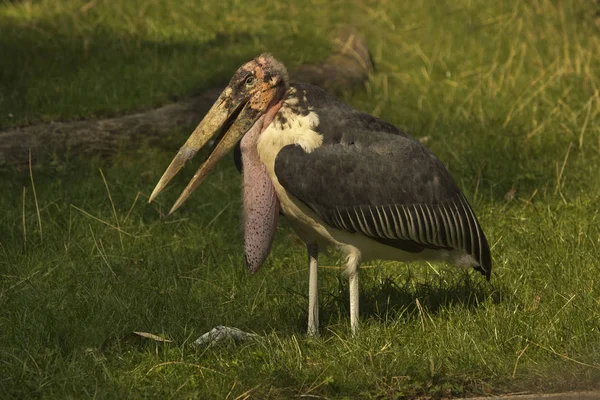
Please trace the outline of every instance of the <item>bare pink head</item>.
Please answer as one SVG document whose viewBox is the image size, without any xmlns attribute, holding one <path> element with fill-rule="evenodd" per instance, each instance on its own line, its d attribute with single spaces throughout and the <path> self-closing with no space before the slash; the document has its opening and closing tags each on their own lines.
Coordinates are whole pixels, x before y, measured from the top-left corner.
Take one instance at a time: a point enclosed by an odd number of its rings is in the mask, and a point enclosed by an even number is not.
<svg viewBox="0 0 600 400">
<path fill-rule="evenodd" d="M 270 109 L 278 106 L 289 85 L 288 73 L 284 65 L 269 54 L 262 54 L 239 68 L 212 107 L 181 148 L 159 181 L 150 197 L 150 202 L 165 188 L 168 183 L 195 154 L 214 136 L 222 130 L 226 131 L 219 142 L 206 161 L 199 169 L 172 208 L 170 213 L 175 212 L 191 194 L 202 182 L 219 161 L 255 124 L 262 115 L 269 114 L 266 120 L 272 119 L 273 112 L 269 113 Z"/>
</svg>

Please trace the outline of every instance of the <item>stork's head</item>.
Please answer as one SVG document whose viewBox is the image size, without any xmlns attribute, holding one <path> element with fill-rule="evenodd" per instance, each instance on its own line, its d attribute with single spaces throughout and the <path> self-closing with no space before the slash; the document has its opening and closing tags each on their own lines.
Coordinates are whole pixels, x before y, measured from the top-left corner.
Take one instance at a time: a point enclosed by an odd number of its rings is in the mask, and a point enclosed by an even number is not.
<svg viewBox="0 0 600 400">
<path fill-rule="evenodd" d="M 269 54 L 263 54 L 240 67 L 233 76 L 228 85 L 179 151 L 161 178 L 150 197 L 150 202 L 161 192 L 168 183 L 195 154 L 217 133 L 222 132 L 221 139 L 205 162 L 199 169 L 172 208 L 170 213 L 174 212 L 202 182 L 219 161 L 253 126 L 257 120 L 280 101 L 289 85 L 287 72 L 283 64 Z"/>
</svg>

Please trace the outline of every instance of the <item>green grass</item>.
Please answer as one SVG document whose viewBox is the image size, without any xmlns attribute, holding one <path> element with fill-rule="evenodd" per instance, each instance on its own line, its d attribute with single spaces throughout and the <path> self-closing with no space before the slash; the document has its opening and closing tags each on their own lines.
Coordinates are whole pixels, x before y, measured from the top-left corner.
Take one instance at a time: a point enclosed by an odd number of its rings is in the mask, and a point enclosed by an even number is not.
<svg viewBox="0 0 600 400">
<path fill-rule="evenodd" d="M 286 223 L 281 222 L 271 256 L 256 275 L 249 277 L 244 269 L 241 249 L 239 177 L 232 164 L 225 162 L 175 216 L 163 217 L 201 160 L 188 167 L 156 204 L 147 205 L 147 196 L 189 132 L 185 126 L 157 148 L 144 147 L 108 160 L 82 160 L 74 153 L 28 171 L 0 168 L 0 384 L 0 398 L 23 397 L 285 398 L 297 395 L 356 398 L 441 397 L 502 392 L 598 388 L 600 378 L 600 34 L 597 5 L 588 1 L 484 1 L 350 2 L 346 3 L 251 1 L 100 1 L 83 13 L 85 2 L 57 0 L 33 2 L 0 2 L 0 126 L 7 127 L 49 120 L 111 115 L 149 107 L 226 82 L 240 63 L 267 49 L 291 66 L 323 59 L 331 52 L 327 34 L 342 22 L 354 23 L 366 36 L 378 67 L 364 89 L 344 94 L 347 103 L 392 122 L 417 137 L 429 136 L 428 146 L 446 163 L 473 205 L 493 247 L 494 274 L 490 285 L 478 274 L 438 265 L 377 262 L 361 274 L 361 335 L 350 337 L 347 284 L 336 268 L 320 269 L 321 339 L 305 338 L 308 281 L 305 250 Z M 231 325 L 263 335 L 258 342 L 195 350 L 190 342 L 217 325 Z M 168 336 L 172 344 L 131 339 L 133 330 Z M 322 266 L 341 265 L 337 255 L 322 256 Z M 514 188 L 514 199 L 504 198 Z"/>
</svg>

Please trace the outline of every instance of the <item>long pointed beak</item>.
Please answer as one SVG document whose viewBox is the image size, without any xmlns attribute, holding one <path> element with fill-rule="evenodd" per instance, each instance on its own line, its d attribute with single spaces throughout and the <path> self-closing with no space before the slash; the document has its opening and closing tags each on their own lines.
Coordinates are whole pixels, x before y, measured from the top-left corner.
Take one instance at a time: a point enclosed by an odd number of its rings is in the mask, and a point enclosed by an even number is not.
<svg viewBox="0 0 600 400">
<path fill-rule="evenodd" d="M 149 199 L 150 204 L 172 179 L 183 167 L 187 161 L 191 160 L 197 153 L 216 133 L 221 128 L 233 111 L 225 106 L 228 95 L 227 88 L 220 96 L 181 148 L 164 173 L 153 191 Z"/>
<path fill-rule="evenodd" d="M 181 148 L 159 181 L 150 197 L 149 203 L 161 192 L 168 183 L 197 152 L 213 137 L 226 122 L 239 108 L 242 104 L 232 107 L 224 108 L 227 88 Z M 259 116 L 257 112 L 247 104 L 243 108 L 234 122 L 219 142 L 207 159 L 200 167 L 171 209 L 169 215 L 181 206 L 212 170 L 218 162 L 241 138 L 252 126 Z"/>
<path fill-rule="evenodd" d="M 206 177 L 229 150 L 233 148 L 246 132 L 250 129 L 257 119 L 256 112 L 246 104 L 236 120 L 217 145 L 204 163 L 200 167 L 194 176 L 170 210 L 169 215 L 179 208 L 188 198 L 197 187 L 203 182 Z"/>
</svg>

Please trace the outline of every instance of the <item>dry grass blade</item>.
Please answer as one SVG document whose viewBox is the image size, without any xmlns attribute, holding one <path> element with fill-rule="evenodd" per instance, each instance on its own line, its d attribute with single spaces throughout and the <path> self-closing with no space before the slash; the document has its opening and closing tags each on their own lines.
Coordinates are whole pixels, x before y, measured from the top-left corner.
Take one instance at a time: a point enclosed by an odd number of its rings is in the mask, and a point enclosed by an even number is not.
<svg viewBox="0 0 600 400">
<path fill-rule="evenodd" d="M 133 333 L 141 337 L 153 340 L 158 342 L 171 343 L 173 341 L 162 337 L 161 336 L 146 332 L 134 331 Z"/>
<path fill-rule="evenodd" d="M 255 390 L 261 386 L 259 385 L 256 386 L 250 389 L 238 396 L 233 400 L 236 400 L 246 399 L 250 398 L 250 394 Z"/>
<path fill-rule="evenodd" d="M 550 76 L 546 82 L 545 82 L 537 89 L 534 92 L 530 97 L 523 101 L 517 103 L 511 108 L 505 121 L 501 127 L 506 128 L 510 122 L 513 116 L 521 111 L 533 100 L 541 93 L 545 90 L 547 86 L 551 84 L 556 78 L 563 74 L 563 69 L 559 69 Z"/>
<path fill-rule="evenodd" d="M 546 119 L 541 123 L 535 127 L 532 131 L 527 134 L 526 139 L 529 139 L 534 136 L 541 131 L 553 120 L 554 116 L 558 114 L 559 108 L 558 106 L 551 111 Z"/>
<path fill-rule="evenodd" d="M 8 255 L 5 247 L 1 241 L 0 242 L 0 249 L 2 249 L 5 258 L 8 258 Z"/>
<path fill-rule="evenodd" d="M 576 294 L 573 294 L 566 302 L 555 314 L 553 318 L 553 320 L 556 320 L 558 316 L 572 301 L 576 296 Z"/>
<path fill-rule="evenodd" d="M 566 205 L 566 201 L 563 196 L 561 190 L 561 183 L 564 171 L 567 163 L 571 148 L 572 148 L 572 143 L 570 142 L 564 159 L 562 165 L 559 172 L 558 167 L 558 162 L 556 163 L 557 173 L 557 181 L 555 189 L 555 194 L 559 193 L 563 199 Z"/>
<path fill-rule="evenodd" d="M 143 235 L 141 236 L 132 234 L 125 231 L 89 213 L 84 210 L 79 208 L 72 204 L 70 206 L 86 216 L 91 218 L 99 222 L 128 236 L 136 238 L 146 237 L 150 235 Z"/>
<path fill-rule="evenodd" d="M 264 284 L 266 280 L 266 275 L 261 282 L 260 286 L 259 287 L 256 291 L 256 293 L 254 297 L 251 308 L 250 315 L 253 315 L 255 310 L 258 303 L 258 298 L 260 295 Z"/>
<path fill-rule="evenodd" d="M 68 229 L 67 240 L 65 244 L 64 244 L 66 252 L 68 253 L 70 246 L 71 242 L 72 222 L 72 208 L 69 208 L 69 220 Z"/>
<path fill-rule="evenodd" d="M 147 376 L 153 371 L 158 368 L 168 365 L 181 365 L 194 367 L 200 369 L 200 372 L 202 376 L 204 376 L 203 371 L 207 371 L 215 373 L 222 375 L 225 375 L 221 373 L 212 369 L 208 368 L 198 364 L 184 362 L 182 361 L 168 361 L 170 362 L 165 362 L 155 365 L 149 369 L 145 376 Z"/>
<path fill-rule="evenodd" d="M 524 206 L 523 204 L 523 209 L 525 209 L 528 205 L 532 204 L 532 202 L 534 198 L 538 192 L 538 188 L 536 188 L 533 192 L 531 196 L 530 196 L 528 200 L 526 200 Z"/>
<path fill-rule="evenodd" d="M 559 353 L 553 349 L 552 348 L 548 348 L 544 346 L 534 342 L 528 339 L 526 339 L 528 343 L 530 343 L 537 347 L 547 351 L 557 356 L 580 365 L 600 370 L 600 365 L 594 364 L 589 364 L 572 358 L 564 354 Z"/>
<path fill-rule="evenodd" d="M 231 205 L 231 201 L 230 203 L 227 203 L 209 222 L 206 226 L 206 228 L 210 227 Z"/>
<path fill-rule="evenodd" d="M 26 188 L 24 185 L 23 189 L 22 202 L 22 221 L 23 239 L 24 247 L 26 250 L 27 246 L 27 238 L 26 217 L 25 213 L 26 195 Z"/>
<path fill-rule="evenodd" d="M 515 378 L 516 374 L 516 372 L 520 358 L 521 358 L 528 348 L 529 346 L 529 344 L 527 344 L 520 352 L 517 357 L 513 370 L 512 377 Z"/>
<path fill-rule="evenodd" d="M 582 149 L 584 136 L 588 123 L 590 117 L 592 106 L 592 104 L 588 102 L 587 106 L 587 110 L 586 117 L 579 136 L 579 149 Z M 597 91 L 596 94 L 597 96 Z"/>
<path fill-rule="evenodd" d="M 309 394 L 325 384 L 327 384 L 331 382 L 331 377 L 327 377 L 320 382 L 318 384 L 317 382 L 325 373 L 329 369 L 325 368 L 324 368 L 314 380 L 304 393 L 298 396 L 301 397 L 305 397 L 324 398 L 322 397 Z"/>
<path fill-rule="evenodd" d="M 37 196 L 36 189 L 33 177 L 32 167 L 31 150 L 29 150 L 29 171 L 32 187 L 36 209 L 36 211 L 38 222 L 40 237 L 43 241 L 43 235 L 42 224 L 39 206 Z"/>
<path fill-rule="evenodd" d="M 98 244 L 98 242 L 95 237 L 94 233 L 90 225 L 88 225 L 94 242 L 95 246 L 99 253 L 101 257 L 110 271 L 113 275 L 114 276 L 116 276 L 116 274 L 110 265 L 105 254 Z"/>
<path fill-rule="evenodd" d="M 114 218 L 118 229 L 121 248 L 124 249 L 123 240 L 120 226 L 118 217 L 117 215 L 115 206 L 113 201 L 112 196 L 105 177 L 103 173 L 102 169 L 99 169 L 101 175 L 110 201 Z"/>
<path fill-rule="evenodd" d="M 90 1 L 85 4 L 79 9 L 80 13 L 84 14 L 88 11 L 93 8 L 98 4 L 100 0 L 94 0 Z"/>
<path fill-rule="evenodd" d="M 419 317 L 421 325 L 422 330 L 424 333 L 425 329 L 425 325 L 424 312 L 422 307 L 418 298 L 415 301 L 419 313 Z"/>
<path fill-rule="evenodd" d="M 138 191 L 134 200 L 133 203 L 128 211 L 128 212 L 124 220 L 124 223 L 126 223 L 134 208 L 138 200 L 141 193 L 141 192 Z"/>
<path fill-rule="evenodd" d="M 231 388 L 230 389 L 226 397 L 225 396 L 225 400 L 228 400 L 233 390 L 237 384 L 237 376 L 234 380 L 234 381 Z"/>
</svg>

